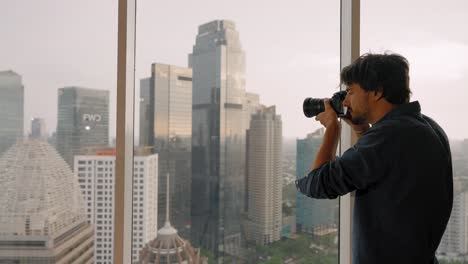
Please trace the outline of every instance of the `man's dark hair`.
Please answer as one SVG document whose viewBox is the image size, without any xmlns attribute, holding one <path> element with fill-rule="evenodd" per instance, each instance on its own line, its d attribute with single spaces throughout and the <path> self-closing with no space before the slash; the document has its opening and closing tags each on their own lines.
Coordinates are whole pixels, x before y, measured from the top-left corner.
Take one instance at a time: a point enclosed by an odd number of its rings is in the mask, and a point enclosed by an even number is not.
<svg viewBox="0 0 468 264">
<path fill-rule="evenodd" d="M 358 84 L 367 92 L 383 90 L 382 97 L 392 104 L 401 104 L 409 102 L 411 91 L 409 87 L 409 64 L 406 58 L 398 54 L 372 54 L 368 53 L 361 56 L 350 65 L 343 68 L 340 75 L 341 83 L 349 86 L 354 83 Z"/>
</svg>

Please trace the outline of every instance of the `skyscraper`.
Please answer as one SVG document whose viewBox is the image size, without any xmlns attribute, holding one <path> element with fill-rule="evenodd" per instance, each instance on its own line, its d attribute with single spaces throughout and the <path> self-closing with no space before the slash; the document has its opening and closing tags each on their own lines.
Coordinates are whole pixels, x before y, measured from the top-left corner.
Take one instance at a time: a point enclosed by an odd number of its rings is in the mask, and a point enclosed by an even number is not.
<svg viewBox="0 0 468 264">
<path fill-rule="evenodd" d="M 244 119 L 245 123 L 245 127 L 247 130 L 250 126 L 250 124 L 251 116 L 257 112 L 261 107 L 259 95 L 254 93 L 246 92 L 244 112 L 245 115 L 243 119 Z"/>
<path fill-rule="evenodd" d="M 0 71 L 0 146 L 0 156 L 10 147 L 15 143 L 17 139 L 23 137 L 24 123 L 24 88 L 21 76 L 10 70 L 9 71 Z"/>
<path fill-rule="evenodd" d="M 190 219 L 191 167 L 192 107 L 192 69 L 157 63 L 153 63 L 151 69 L 151 77 L 148 82 L 145 78 L 141 82 L 140 129 L 140 142 L 147 146 L 154 146 L 154 152 L 159 154 L 159 173 L 160 181 L 158 195 L 158 218 L 159 228 L 163 227 L 166 216 L 166 184 L 165 177 L 168 172 L 171 178 L 170 183 L 171 202 L 170 206 L 171 220 L 174 226 L 184 236 L 189 236 Z"/>
<path fill-rule="evenodd" d="M 303 232 L 321 234 L 337 228 L 338 204 L 336 200 L 321 200 L 309 198 L 298 192 L 297 195 L 296 214 L 297 232 Z M 296 144 L 297 148 L 296 161 L 296 173 L 298 179 L 307 176 L 311 169 L 311 165 L 322 142 L 324 133 L 324 129 L 322 128 L 310 134 L 309 133 L 305 139 L 298 139 Z"/>
<path fill-rule="evenodd" d="M 97 148 L 94 150 L 90 151 L 89 155 L 81 155 L 75 156 L 75 174 L 78 179 L 85 203 L 87 217 L 89 222 L 95 226 L 95 257 L 96 263 L 107 264 L 113 264 L 114 216 L 114 205 L 115 197 L 114 193 L 115 179 L 115 150 L 111 148 Z M 143 246 L 156 236 L 157 228 L 157 217 L 158 155 L 136 151 L 134 158 L 133 210 L 132 259 L 132 264 L 138 260 L 139 253 Z"/>
<path fill-rule="evenodd" d="M 139 109 L 140 113 L 139 132 L 139 146 L 150 146 L 154 145 L 154 110 L 154 96 L 154 92 L 150 92 L 150 84 L 151 78 L 144 78 L 140 80 L 140 100 Z"/>
<path fill-rule="evenodd" d="M 42 140 L 30 139 L 19 141 L 4 154 L 0 159 L 0 263 L 92 263 L 94 248 L 94 228 L 87 223 L 82 196 L 76 179 L 69 167 L 52 146 Z"/>
<path fill-rule="evenodd" d="M 275 106 L 261 109 L 257 114 L 252 115 L 250 123 L 250 127 L 247 133 L 247 157 L 248 208 L 247 213 L 248 233 L 248 240 L 252 240 L 259 244 L 268 244 L 279 240 L 282 224 L 282 164 L 281 160 L 282 144 L 282 123 L 280 115 L 276 115 Z"/>
<path fill-rule="evenodd" d="M 47 139 L 48 137 L 46 129 L 46 126 L 45 119 L 41 118 L 33 118 L 31 122 L 31 136 L 32 138 L 41 139 Z"/>
<path fill-rule="evenodd" d="M 67 87 L 58 89 L 58 112 L 57 135 L 57 150 L 73 170 L 73 156 L 85 153 L 87 147 L 98 146 L 107 146 L 109 133 L 109 91 L 100 90 L 77 87 Z"/>
<path fill-rule="evenodd" d="M 442 253 L 446 255 L 466 255 L 468 251 L 468 192 L 462 191 L 454 195 L 453 206 L 451 215 L 438 249 L 438 254 Z"/>
<path fill-rule="evenodd" d="M 216 257 L 222 257 L 226 255 L 239 256 L 243 237 L 242 215 L 245 205 L 245 138 L 246 128 L 244 103 L 246 94 L 245 87 L 245 55 L 240 42 L 239 35 L 233 22 L 225 20 L 216 20 L 200 26 L 192 54 L 189 55 L 189 64 L 193 70 L 193 104 L 192 127 L 192 227 L 191 232 L 194 245 L 206 248 L 213 252 Z"/>
</svg>

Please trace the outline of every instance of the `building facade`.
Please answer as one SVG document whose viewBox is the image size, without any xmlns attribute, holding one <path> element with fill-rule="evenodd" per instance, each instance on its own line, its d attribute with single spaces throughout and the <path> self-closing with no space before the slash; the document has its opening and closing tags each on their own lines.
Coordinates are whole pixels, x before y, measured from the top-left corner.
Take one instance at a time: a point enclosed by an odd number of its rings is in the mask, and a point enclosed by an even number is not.
<svg viewBox="0 0 468 264">
<path fill-rule="evenodd" d="M 113 246 L 114 206 L 115 194 L 114 190 L 115 184 L 115 150 L 109 148 L 98 150 L 90 155 L 81 155 L 75 156 L 75 174 L 78 180 L 82 194 L 84 198 L 88 222 L 95 226 L 95 259 L 97 264 L 113 264 Z M 143 246 L 156 236 L 157 230 L 157 216 L 158 154 L 136 154 L 134 158 L 133 193 L 133 212 L 132 259 L 134 264 L 138 259 L 138 255 Z"/>
<path fill-rule="evenodd" d="M 153 152 L 159 154 L 159 174 L 160 180 L 158 196 L 159 229 L 163 226 L 166 216 L 166 181 L 162 179 L 169 173 L 170 177 L 170 187 L 171 199 L 170 212 L 173 225 L 184 236 L 189 236 L 190 230 L 191 170 L 192 109 L 192 69 L 159 63 L 153 63 L 151 69 L 151 78 L 141 80 L 140 121 L 140 138 L 141 146 L 148 146 L 153 147 Z"/>
<path fill-rule="evenodd" d="M 154 110 L 151 109 L 154 108 L 154 96 L 150 96 L 155 93 L 150 93 L 150 85 L 151 77 L 147 78 L 140 79 L 140 97 L 139 110 L 140 114 L 139 119 L 139 146 L 149 146 L 154 145 Z"/>
<path fill-rule="evenodd" d="M 240 255 L 245 227 L 242 224 L 242 214 L 245 208 L 245 135 L 246 131 L 245 110 L 245 55 L 240 42 L 239 35 L 233 22 L 225 20 L 216 20 L 200 26 L 192 54 L 189 55 L 189 64 L 193 71 L 192 157 L 192 161 L 191 240 L 196 247 L 203 247 L 213 252 L 216 257 L 221 258 L 228 255 L 233 257 Z"/>
<path fill-rule="evenodd" d="M 338 200 L 321 200 L 308 197 L 298 192 L 297 195 L 296 210 L 297 232 L 301 232 L 319 234 L 323 234 L 336 231 L 338 223 Z M 322 128 L 310 134 L 304 139 L 298 139 L 296 145 L 296 173 L 297 179 L 307 176 L 311 169 L 311 165 L 322 142 L 324 133 L 324 129 Z"/>
<path fill-rule="evenodd" d="M 24 87 L 22 83 L 22 79 L 20 75 L 12 71 L 0 71 L 0 149 L 0 155 L 13 145 L 18 139 L 23 137 L 24 129 Z"/>
<path fill-rule="evenodd" d="M 443 253 L 443 254 L 451 256 L 460 256 L 468 254 L 468 192 L 464 191 L 458 193 L 454 195 L 453 205 L 451 215 L 444 234 L 440 243 L 438 250 L 437 250 L 439 254 Z"/>
<path fill-rule="evenodd" d="M 250 127 L 247 133 L 247 187 L 248 198 L 247 219 L 248 226 L 247 239 L 258 244 L 268 244 L 280 240 L 282 224 L 282 169 L 281 165 L 282 147 L 282 124 L 281 117 L 276 114 L 275 106 L 261 109 L 257 114 L 252 115 L 250 122 Z"/>
<path fill-rule="evenodd" d="M 86 153 L 86 148 L 97 146 L 108 146 L 109 142 L 109 91 L 84 88 L 80 87 L 67 87 L 58 89 L 58 104 L 57 139 L 57 150 L 73 170 L 73 164 L 74 156 Z"/>
<path fill-rule="evenodd" d="M 31 136 L 32 138 L 41 139 L 47 139 L 48 137 L 47 131 L 46 128 L 46 124 L 45 119 L 41 118 L 33 118 L 31 122 Z"/>
</svg>

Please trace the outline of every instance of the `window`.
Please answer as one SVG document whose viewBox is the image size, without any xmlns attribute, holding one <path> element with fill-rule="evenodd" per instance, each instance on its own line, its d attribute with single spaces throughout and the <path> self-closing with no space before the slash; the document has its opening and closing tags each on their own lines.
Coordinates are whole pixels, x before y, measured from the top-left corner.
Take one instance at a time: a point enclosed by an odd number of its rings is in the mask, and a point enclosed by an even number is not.
<svg viewBox="0 0 468 264">
<path fill-rule="evenodd" d="M 315 154 L 321 142 L 320 125 L 304 117 L 301 107 L 305 97 L 327 98 L 338 90 L 340 61 L 340 1 L 333 1 L 318 5 L 313 3 L 270 1 L 267 7 L 247 1 L 237 1 L 234 7 L 215 6 L 206 1 L 188 4 L 187 8 L 193 11 L 184 15 L 183 23 L 174 23 L 170 29 L 162 26 L 165 20 L 181 11 L 176 3 L 167 3 L 162 11 L 156 2 L 139 1 L 137 10 L 135 108 L 135 133 L 139 147 L 152 147 L 158 149 L 158 229 L 164 225 L 166 208 L 166 173 L 170 173 L 171 223 L 185 239 L 218 257 L 218 261 L 244 261 L 250 259 L 260 262 L 265 255 L 277 262 L 283 262 L 297 254 L 293 251 L 286 252 L 281 250 L 296 243 L 296 236 L 303 242 L 297 251 L 308 252 L 303 261 L 314 262 L 326 257 L 332 263 L 338 263 L 338 200 L 314 200 L 297 194 L 294 180 L 307 174 Z M 139 192 L 146 200 L 147 178 L 152 169 L 143 170 L 140 166 L 140 175 L 134 172 L 134 179 L 142 179 L 145 192 Z M 207 211 L 199 212 L 200 208 L 216 208 L 215 212 L 223 212 L 217 223 L 207 222 L 214 217 Z M 209 190 L 210 183 L 219 178 L 225 179 L 225 184 Z M 271 169 L 263 174 L 246 174 L 264 167 Z M 259 213 L 268 203 L 270 215 L 264 216 Z M 291 90 L 294 99 L 287 99 L 284 89 Z M 319 245 L 317 250 L 308 250 L 312 243 Z M 267 191 L 260 187 L 267 184 L 274 187 Z M 223 238 L 219 241 L 218 230 L 223 230 Z M 272 248 L 273 253 L 268 254 L 265 245 Z M 268 226 L 267 230 L 260 230 L 257 226 Z M 311 16 L 310 10 L 321 10 Z M 261 20 L 256 19 L 259 12 L 263 14 Z M 209 109 L 223 109 L 218 112 Z"/>
<path fill-rule="evenodd" d="M 21 115 L 23 126 L 15 137 L 23 135 L 31 131 L 25 120 L 36 116 L 45 120 L 45 127 L 39 119 L 35 121 L 36 127 L 48 128 L 47 140 L 59 153 L 73 172 L 73 156 L 82 150 L 93 151 L 92 146 L 115 146 L 115 95 L 117 36 L 117 1 L 110 3 L 94 3 L 91 12 L 86 4 L 58 4 L 47 1 L 36 4 L 13 3 L 0 10 L 0 16 L 10 23 L 0 23 L 0 32 L 5 40 L 5 48 L 0 51 L 0 72 L 11 70 L 22 80 L 15 88 L 24 89 L 24 103 L 12 103 L 13 107 L 0 112 Z M 305 138 L 310 129 L 303 118 L 299 107 L 301 102 L 278 101 L 278 96 L 270 92 L 287 88 L 296 93 L 298 98 L 310 96 L 325 97 L 330 95 L 336 85 L 336 77 L 339 54 L 339 2 L 308 6 L 298 2 L 276 3 L 270 4 L 265 12 L 265 6 L 247 6 L 246 1 L 229 8 L 204 2 L 188 3 L 187 9 L 195 12 L 190 16 L 183 16 L 180 22 L 175 23 L 173 32 L 164 27 L 165 17 L 180 13 L 180 8 L 172 3 L 163 13 L 158 3 L 145 0 L 140 3 L 137 15 L 139 36 L 137 40 L 136 69 L 135 141 L 140 145 L 150 128 L 139 122 L 146 109 L 143 92 L 153 71 L 149 69 L 153 63 L 177 65 L 185 71 L 188 67 L 187 54 L 192 53 L 199 25 L 219 17 L 233 20 L 245 53 L 245 61 L 230 54 L 228 69 L 246 67 L 245 76 L 225 74 L 228 87 L 240 82 L 248 92 L 259 94 L 261 103 L 277 106 L 276 113 L 283 118 L 283 136 Z M 192 128 L 186 121 L 187 116 L 192 123 L 192 107 L 186 108 L 180 102 L 191 102 L 193 96 L 184 92 L 195 79 L 192 74 L 178 73 L 173 75 L 172 86 L 179 88 L 181 101 L 171 102 L 171 111 L 179 113 L 166 126 L 180 128 L 169 132 L 166 138 L 175 153 L 181 154 L 182 159 L 169 160 L 159 157 L 146 157 L 138 163 L 145 168 L 136 178 L 147 188 L 144 195 L 158 207 L 164 208 L 164 192 L 159 192 L 159 197 L 152 197 L 151 188 L 160 190 L 164 188 L 164 174 L 157 182 L 151 173 L 157 171 L 192 171 L 187 166 L 187 152 L 192 150 L 191 134 L 185 133 Z M 170 221 L 187 240 L 195 222 L 190 220 L 192 194 L 192 188 L 173 180 L 170 188 L 176 198 L 170 205 L 183 208 Z M 244 118 L 233 118 L 247 104 L 249 98 L 244 102 L 222 102 L 218 100 L 218 90 L 225 89 L 220 86 L 213 89 L 213 102 L 221 105 L 228 116 L 228 121 L 240 121 Z M 227 258 L 248 258 L 237 253 L 243 237 L 236 230 L 233 236 L 226 235 L 222 243 L 225 250 L 222 255 Z M 294 193 L 289 190 L 283 213 L 288 210 L 288 226 L 281 225 L 281 236 L 288 237 L 296 223 L 291 218 L 296 215 Z M 92 159 L 78 163 L 89 167 L 82 169 L 90 179 L 102 177 L 102 173 L 96 174 L 94 163 L 101 165 L 103 161 Z M 310 73 L 318 70 L 320 88 L 313 92 L 305 88 L 310 81 Z M 83 93 L 73 100 L 70 91 L 81 91 L 81 88 L 96 91 L 96 95 L 88 96 Z M 229 146 L 243 148 L 244 136 L 233 136 Z M 229 47 L 235 39 L 218 39 L 216 45 Z M 335 261 L 337 244 L 333 240 L 330 257 Z M 98 136 L 99 140 L 70 140 L 77 137 Z M 240 226 L 239 218 L 224 215 L 235 226 Z M 227 189 L 219 193 L 229 200 L 235 200 Z M 59 104 L 41 100 L 36 98 L 59 98 Z M 245 128 L 245 123 L 225 132 L 237 134 L 240 127 Z M 68 120 L 81 120 L 78 126 L 63 124 Z M 289 156 L 290 163 L 282 164 L 283 174 L 295 158 Z M 283 17 L 285 13 L 290 14 L 290 19 L 279 22 L 276 17 Z M 297 177 L 292 170 L 280 180 Z M 203 112 L 203 103 L 195 106 L 198 115 Z M 94 191 L 97 187 L 90 185 L 77 186 Z M 157 23 L 150 22 L 156 13 L 161 21 Z M 265 13 L 267 17 L 259 21 L 256 14 Z M 114 177 L 114 170 L 110 167 L 107 176 Z M 317 15 L 311 16 L 309 10 L 320 10 Z M 219 162 L 227 166 L 224 171 L 231 172 L 230 164 Z M 199 58 L 192 57 L 194 65 L 200 62 Z M 234 202 L 242 207 L 242 197 Z M 79 16 L 87 13 L 87 18 L 84 22 Z M 302 237 L 311 238 L 311 234 L 298 234 Z M 148 32 L 158 32 L 157 39 Z M 105 161 L 104 164 L 114 165 L 114 161 Z M 22 112 L 15 108 L 20 105 L 24 107 Z M 100 232 L 95 234 L 95 238 L 104 235 Z M 83 114 L 80 119 L 70 117 Z M 112 198 L 113 192 L 104 192 Z M 281 223 L 287 217 L 281 214 Z M 232 30 L 228 22 L 225 29 Z M 8 97 L 8 102 L 16 102 L 12 98 Z M 285 239 L 284 243 L 290 243 L 291 239 Z M 102 256 L 95 256 L 97 260 L 102 260 Z M 55 20 L 67 22 L 57 24 Z M 52 4 L 55 12 L 50 13 Z M 0 100 L 7 97 L 2 93 Z M 0 140 L 7 138 L 0 134 Z M 80 142 L 78 147 L 72 142 Z M 162 142 L 152 142 L 153 146 Z M 263 252 L 255 252 L 255 257 Z M 0 108 L 6 105 L 1 101 Z M 215 135 L 209 139 L 217 140 Z M 96 207 L 104 206 L 99 202 Z M 119 108 L 126 108 L 119 103 Z M 158 217 L 165 217 L 161 212 Z M 92 42 L 82 40 L 97 40 Z"/>
<path fill-rule="evenodd" d="M 468 222 L 467 214 L 468 210 L 468 189 L 466 189 L 468 176 L 468 127 L 466 122 L 459 119 L 460 109 L 464 109 L 468 95 L 466 88 L 468 68 L 467 60 L 468 56 L 468 37 L 465 33 L 466 15 L 468 8 L 465 2 L 455 1 L 447 1 L 442 4 L 418 0 L 410 2 L 394 1 L 391 6 L 386 6 L 384 12 L 377 15 L 376 10 L 382 10 L 382 6 L 379 1 L 362 0 L 361 23 L 361 53 L 390 51 L 401 54 L 409 60 L 410 66 L 410 88 L 412 92 L 411 101 L 419 101 L 423 114 L 432 118 L 445 130 L 450 142 L 452 157 L 454 189 L 454 196 L 451 216 L 442 239 L 437 250 L 436 255 L 440 263 L 449 264 L 466 262 L 468 251 L 468 230 L 466 226 Z M 398 12 L 398 20 L 393 19 L 391 13 Z"/>
</svg>

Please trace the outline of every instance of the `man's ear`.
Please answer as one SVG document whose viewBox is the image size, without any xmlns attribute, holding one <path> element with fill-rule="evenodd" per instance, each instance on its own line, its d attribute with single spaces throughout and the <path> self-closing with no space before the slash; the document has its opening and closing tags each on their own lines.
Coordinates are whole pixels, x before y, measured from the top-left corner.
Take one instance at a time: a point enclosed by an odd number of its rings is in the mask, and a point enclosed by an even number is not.
<svg viewBox="0 0 468 264">
<path fill-rule="evenodd" d="M 378 101 L 382 99 L 383 97 L 383 89 L 382 87 L 378 87 L 377 91 L 374 91 L 374 95 L 373 99 L 376 101 Z"/>
</svg>

